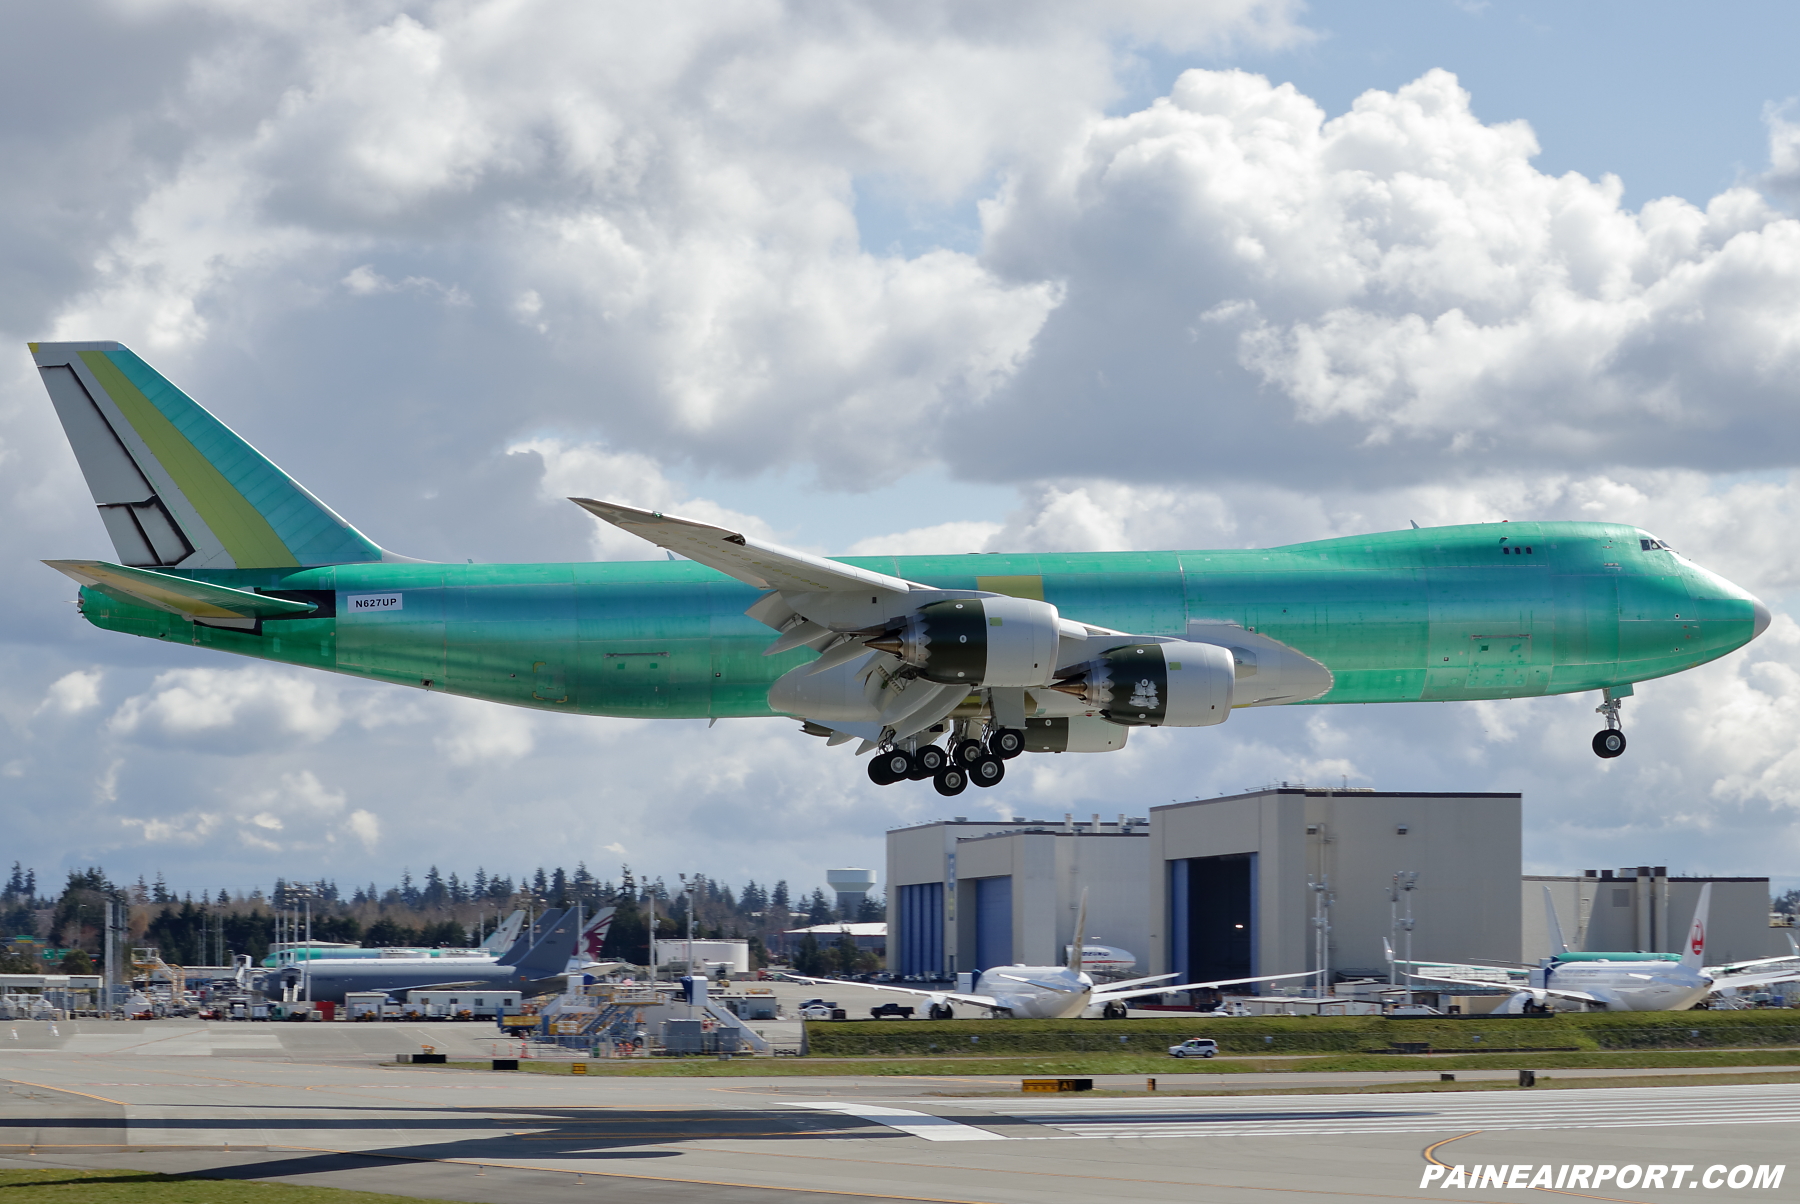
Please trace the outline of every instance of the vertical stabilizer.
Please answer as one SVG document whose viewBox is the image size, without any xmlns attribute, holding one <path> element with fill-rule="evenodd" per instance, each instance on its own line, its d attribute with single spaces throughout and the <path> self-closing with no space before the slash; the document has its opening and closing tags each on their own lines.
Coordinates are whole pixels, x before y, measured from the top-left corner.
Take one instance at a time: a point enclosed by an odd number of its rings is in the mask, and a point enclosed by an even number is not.
<svg viewBox="0 0 1800 1204">
<path fill-rule="evenodd" d="M 616 910 L 612 905 L 599 910 L 584 927 L 578 942 L 575 957 L 584 963 L 592 963 L 600 960 L 601 951 L 612 925 Z"/>
<path fill-rule="evenodd" d="M 116 342 L 30 343 L 33 357 L 122 564 L 133 567 L 199 569 L 285 568 L 383 560 L 382 550 L 136 355 Z"/>
<path fill-rule="evenodd" d="M 1547 926 L 1551 955 L 1556 958 L 1570 952 L 1563 935 L 1550 888 L 1546 885 L 1543 889 Z"/>
<path fill-rule="evenodd" d="M 516 939 L 524 921 L 525 913 L 522 909 L 516 909 L 485 939 L 479 947 L 481 951 L 498 956 L 510 948 Z"/>
<path fill-rule="evenodd" d="M 1087 902 L 1087 893 L 1084 887 L 1080 902 L 1073 942 L 1070 948 L 1068 960 L 1068 968 L 1071 972 L 1081 973 L 1085 942 L 1085 929 Z"/>
<path fill-rule="evenodd" d="M 1681 950 L 1681 966 L 1698 972 L 1704 965 L 1705 948 L 1710 900 L 1711 882 L 1703 885 L 1685 943 Z"/>
</svg>

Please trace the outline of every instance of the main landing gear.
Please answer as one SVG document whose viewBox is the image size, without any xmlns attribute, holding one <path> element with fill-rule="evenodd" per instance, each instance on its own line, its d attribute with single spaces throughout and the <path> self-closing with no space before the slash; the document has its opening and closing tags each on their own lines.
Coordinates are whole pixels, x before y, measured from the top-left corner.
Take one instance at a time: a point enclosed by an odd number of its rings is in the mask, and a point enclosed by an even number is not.
<svg viewBox="0 0 1800 1204">
<path fill-rule="evenodd" d="M 1623 698 L 1614 696 L 1613 690 L 1605 690 L 1603 694 L 1603 703 L 1595 711 L 1604 717 L 1608 727 L 1594 736 L 1591 746 L 1596 755 L 1604 759 L 1616 758 L 1624 752 L 1627 746 L 1627 740 L 1621 728 L 1620 712 Z"/>
<path fill-rule="evenodd" d="M 911 741 L 879 751 L 871 759 L 868 770 L 869 779 L 877 785 L 888 785 L 903 780 L 931 780 L 938 793 L 947 796 L 959 795 L 971 783 L 983 787 L 996 786 L 1005 776 L 1004 762 L 1024 752 L 1024 734 L 1013 729 L 997 728 L 988 732 L 985 741 L 965 733 L 951 741 L 948 750 L 933 744 L 917 744 Z"/>
</svg>

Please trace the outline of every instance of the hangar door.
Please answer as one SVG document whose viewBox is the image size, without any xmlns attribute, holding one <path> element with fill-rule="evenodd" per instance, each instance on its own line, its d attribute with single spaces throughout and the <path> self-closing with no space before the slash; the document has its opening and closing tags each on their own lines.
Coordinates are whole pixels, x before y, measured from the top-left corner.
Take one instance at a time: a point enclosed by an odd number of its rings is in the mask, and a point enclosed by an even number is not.
<svg viewBox="0 0 1800 1204">
<path fill-rule="evenodd" d="M 1254 976 L 1256 853 L 1245 853 L 1169 861 L 1171 965 L 1179 974 L 1179 981 L 1231 980 L 1234 976 Z"/>
<path fill-rule="evenodd" d="M 899 927 L 896 969 L 902 974 L 938 977 L 944 972 L 943 945 L 943 884 L 938 882 L 899 886 L 898 913 Z"/>
<path fill-rule="evenodd" d="M 976 879 L 976 970 L 981 971 L 991 967 L 1012 964 L 1014 960 L 1012 949 L 1012 885 L 1010 876 Z"/>
</svg>

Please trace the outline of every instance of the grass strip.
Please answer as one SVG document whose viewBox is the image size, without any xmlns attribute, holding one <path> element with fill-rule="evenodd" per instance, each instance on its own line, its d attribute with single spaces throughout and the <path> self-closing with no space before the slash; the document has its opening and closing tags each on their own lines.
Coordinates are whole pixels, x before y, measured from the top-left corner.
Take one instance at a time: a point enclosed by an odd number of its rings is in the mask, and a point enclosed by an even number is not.
<svg viewBox="0 0 1800 1204">
<path fill-rule="evenodd" d="M 312 1186 L 300 1186 L 252 1180 L 226 1180 L 125 1170 L 32 1169 L 0 1170 L 0 1200 L 8 1204 L 179 1204 L 449 1204 L 440 1200 Z"/>
<path fill-rule="evenodd" d="M 1453 1071 L 1459 1069 L 1514 1069 L 1701 1068 L 1727 1066 L 1800 1066 L 1800 1048 L 1735 1050 L 1571 1051 L 1522 1054 L 1368 1055 L 1270 1058 L 1224 1057 L 1203 1061 L 1173 1059 L 1167 1055 L 1073 1054 L 1057 1057 L 910 1058 L 845 1060 L 777 1058 L 719 1060 L 710 1058 L 593 1060 L 586 1063 L 588 1077 L 684 1077 L 977 1076 L 1130 1074 L 1165 1075 L 1208 1073 Z M 571 1075 L 573 1062 L 553 1060 L 521 1060 L 521 1073 Z M 435 1066 L 402 1065 L 394 1068 L 426 1073 L 448 1069 L 488 1071 L 487 1061 L 462 1061 Z"/>
</svg>

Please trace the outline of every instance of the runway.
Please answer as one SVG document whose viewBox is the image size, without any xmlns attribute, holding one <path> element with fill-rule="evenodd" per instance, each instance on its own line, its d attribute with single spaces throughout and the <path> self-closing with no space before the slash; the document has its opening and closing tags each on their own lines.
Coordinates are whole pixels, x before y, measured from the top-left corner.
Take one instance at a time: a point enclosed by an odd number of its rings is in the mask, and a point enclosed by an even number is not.
<svg viewBox="0 0 1800 1204">
<path fill-rule="evenodd" d="M 0 1163 L 127 1167 L 515 1204 L 584 1199 L 751 1204 L 847 1198 L 1005 1204 L 1117 1201 L 1227 1201 L 1416 1199 L 1427 1146 L 1447 1160 L 1489 1163 L 1780 1163 L 1800 1142 L 1800 1086 L 1778 1084 L 1362 1095 L 1156 1097 L 1021 1097 L 1016 1077 L 586 1078 L 383 1066 L 400 1049 L 489 1039 L 475 1030 L 409 1026 L 88 1024 L 76 1031 L 0 1033 Z M 1161 1086 L 1210 1086 L 1220 1076 L 1170 1071 Z M 1600 1199 L 1654 1201 L 1670 1190 L 1593 1193 Z M 1720 1189 L 1706 1195 L 1770 1199 L 1780 1192 Z M 1481 1189 L 1474 1199 L 1524 1198 L 1524 1190 Z"/>
</svg>

